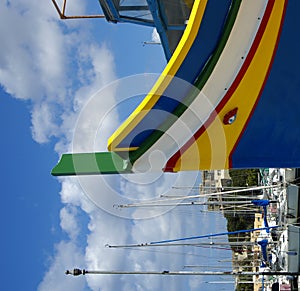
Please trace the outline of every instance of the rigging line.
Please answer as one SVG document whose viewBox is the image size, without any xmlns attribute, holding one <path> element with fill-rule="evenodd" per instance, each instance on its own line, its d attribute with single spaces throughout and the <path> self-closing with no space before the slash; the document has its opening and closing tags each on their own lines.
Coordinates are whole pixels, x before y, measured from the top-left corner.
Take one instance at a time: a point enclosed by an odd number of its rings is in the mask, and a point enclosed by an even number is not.
<svg viewBox="0 0 300 291">
<path fill-rule="evenodd" d="M 168 203 L 156 203 L 148 202 L 150 203 L 145 202 L 128 204 L 123 204 L 117 205 L 117 207 L 122 208 L 129 208 L 148 207 L 160 207 L 181 206 L 205 206 L 209 205 L 216 206 L 228 205 L 232 205 L 232 207 L 238 207 L 253 206 L 256 208 L 252 203 L 248 203 L 246 202 L 251 202 L 250 200 L 248 201 L 209 201 L 205 202 L 195 201 L 188 202 Z"/>
<path fill-rule="evenodd" d="M 257 196 L 262 196 L 261 194 L 259 195 L 239 195 L 233 194 L 230 194 L 226 195 L 220 195 L 222 199 L 242 199 L 240 200 L 244 199 L 248 199 L 249 200 L 250 198 L 254 198 L 252 199 L 259 197 Z"/>
<path fill-rule="evenodd" d="M 247 191 L 243 191 L 244 192 L 246 192 L 246 194 L 242 195 L 236 195 L 241 192 L 241 191 L 231 192 L 233 191 L 227 191 L 219 192 L 220 194 L 220 196 L 227 198 L 248 198 L 249 200 L 249 197 L 254 199 L 256 197 L 264 195 L 260 192 L 258 195 L 258 193 L 254 193 L 255 190 L 251 190 L 250 193 L 251 191 L 250 195 L 249 193 L 247 194 Z M 214 194 L 216 193 L 211 193 L 212 196 L 216 195 Z M 257 189 L 260 190 L 265 190 L 263 189 Z M 263 186 L 261 187 L 265 187 L 267 186 Z M 207 196 L 209 196 L 208 194 Z"/>
<path fill-rule="evenodd" d="M 256 213 L 258 212 L 253 212 L 253 210 L 238 210 L 240 211 L 233 210 L 229 210 L 231 209 L 227 210 L 226 209 L 224 210 L 218 210 L 222 213 L 224 213 L 230 215 L 245 215 L 250 217 L 254 217 L 255 213 Z M 216 210 L 213 212 L 217 212 Z"/>
<path fill-rule="evenodd" d="M 219 195 L 221 196 L 232 195 L 236 193 L 247 192 L 251 191 L 267 189 L 273 188 L 277 188 L 280 186 L 276 185 L 272 185 L 270 186 L 259 186 L 237 190 L 224 191 L 211 193 L 209 194 L 205 194 L 195 195 L 185 196 L 188 197 L 194 197 L 192 198 L 201 197 L 217 196 Z M 257 195 L 256 195 L 254 196 L 259 196 Z"/>
<path fill-rule="evenodd" d="M 180 200 L 195 198 L 199 198 L 211 196 L 224 195 L 234 193 L 236 193 L 258 190 L 273 188 L 277 188 L 280 186 L 276 185 L 272 185 L 270 186 L 262 186 L 249 188 L 238 190 L 227 191 L 221 192 L 217 192 L 209 194 L 202 194 L 186 196 L 163 199 L 153 200 L 153 203 L 169 201 L 173 201 Z M 147 203 L 151 203 L 151 201 L 147 201 L 149 202 L 144 202 Z"/>
<path fill-rule="evenodd" d="M 248 211 L 259 212 L 259 209 L 258 209 L 254 207 L 233 206 L 225 206 L 219 209 L 222 210 L 229 210 L 236 211 L 234 210 L 239 211 Z"/>
<path fill-rule="evenodd" d="M 258 209 L 241 207 L 240 208 L 234 207 L 225 207 L 219 210 L 222 211 L 230 211 L 238 213 L 241 212 L 251 212 L 249 213 L 253 212 L 253 216 L 256 213 L 260 213 L 260 211 Z"/>
<path fill-rule="evenodd" d="M 178 246 L 176 247 L 183 246 L 192 246 L 192 247 L 196 246 L 196 247 L 204 245 L 205 246 L 214 246 L 218 245 L 229 246 L 238 246 L 236 247 L 243 246 L 253 246 L 258 244 L 254 242 L 234 242 L 224 241 L 218 242 L 214 241 L 210 241 L 210 242 L 189 243 L 176 243 L 168 244 L 170 243 L 164 244 L 154 245 L 150 245 L 148 246 L 154 247 L 173 246 Z M 130 246 L 132 245 L 125 246 L 127 245 L 119 246 L 113 246 L 105 245 L 108 247 L 112 248 L 116 247 L 123 248 L 134 248 L 137 246 Z M 214 238 L 215 240 L 218 239 L 223 239 L 221 238 Z"/>
<path fill-rule="evenodd" d="M 253 217 L 254 215 L 254 213 L 249 212 L 251 211 L 246 210 L 238 211 L 239 212 L 232 210 L 223 210 L 225 211 L 217 210 L 199 210 L 199 213 L 204 213 L 205 215 L 209 214 L 213 214 L 215 215 L 217 213 L 224 213 L 229 215 L 236 214 L 245 216 L 249 217 Z"/>
<path fill-rule="evenodd" d="M 282 186 L 280 185 L 271 185 L 269 186 L 258 186 L 250 188 L 247 188 L 239 190 L 224 191 L 212 193 L 211 194 L 199 195 L 198 195 L 199 197 L 214 196 L 220 195 L 221 196 L 228 194 L 230 195 L 237 193 L 253 191 L 260 190 L 275 188 L 278 188 Z M 186 196 L 189 197 L 193 197 L 191 196 Z M 254 195 L 257 196 L 259 195 Z"/>
<path fill-rule="evenodd" d="M 206 186 L 172 186 L 173 189 L 211 189 L 214 187 Z M 238 186 L 229 186 L 227 187 L 228 186 L 222 188 L 231 189 L 246 189 L 246 187 Z"/>
<path fill-rule="evenodd" d="M 226 235 L 230 235 L 234 234 L 245 233 L 263 230 L 271 229 L 275 228 L 279 228 L 280 226 L 276 225 L 278 226 L 272 226 L 259 228 L 255 228 L 246 230 L 241 230 L 229 232 L 225 232 L 212 234 L 209 234 L 197 236 L 188 237 L 173 239 L 157 241 L 150 242 L 148 243 L 121 245 L 111 245 L 107 244 L 106 247 L 113 248 L 137 247 L 148 247 L 150 246 L 170 243 L 181 241 L 199 239 L 204 238 L 208 238 Z"/>
<path fill-rule="evenodd" d="M 219 247 L 213 245 L 207 246 L 201 245 L 197 245 L 199 246 L 194 246 L 198 248 L 209 249 L 216 249 L 221 250 L 232 251 L 232 250 L 231 248 Z"/>
<path fill-rule="evenodd" d="M 194 247 L 200 248 L 213 249 L 224 250 L 228 251 L 232 251 L 232 249 L 228 247 L 219 247 L 214 245 L 216 244 L 210 244 L 208 243 L 207 245 L 193 244 L 195 245 L 189 244 L 176 244 L 178 245 L 172 244 L 165 244 L 155 245 L 151 245 L 149 246 L 158 247 L 169 246 L 173 246 Z M 136 247 L 123 247 L 126 248 L 134 249 Z M 178 253 L 176 254 L 181 254 L 185 255 L 185 253 Z M 241 245 L 237 246 L 235 247 L 240 247 Z M 163 251 L 161 250 L 161 252 L 165 252 Z M 176 253 L 175 251 L 174 253 Z"/>
<path fill-rule="evenodd" d="M 175 198 L 185 197 L 185 195 L 168 195 L 162 194 L 158 197 L 163 198 L 174 198 L 177 197 Z"/>
<path fill-rule="evenodd" d="M 159 253 L 165 255 L 178 255 L 187 257 L 188 256 L 203 258 L 211 258 L 211 256 L 202 255 L 197 253 L 198 252 L 190 252 L 192 251 L 186 252 L 179 252 L 160 249 L 141 249 L 140 246 L 108 246 L 106 247 L 113 248 L 124 249 L 128 249 L 136 251 L 142 251 L 152 253 Z M 221 247 L 220 250 L 218 252 L 218 258 L 223 259 L 227 258 L 228 256 L 229 255 L 224 255 L 223 251 L 221 256 L 221 249 L 222 251 Z M 155 245 L 149 247 L 155 247 L 159 246 L 163 247 L 165 245 Z M 176 246 L 179 247 L 181 247 L 181 245 Z"/>
<path fill-rule="evenodd" d="M 228 265 L 223 266 L 205 265 L 185 265 L 184 264 L 183 269 L 188 268 L 213 268 L 211 269 L 215 268 L 217 269 L 221 268 L 222 269 L 227 268 L 232 269 L 232 266 Z"/>
<path fill-rule="evenodd" d="M 211 256 L 201 255 L 196 253 L 188 252 L 179 252 L 166 250 L 160 249 L 142 249 L 138 247 L 134 247 L 122 246 L 121 247 L 117 246 L 108 246 L 109 248 L 113 248 L 130 249 L 135 251 L 139 251 L 151 253 L 158 253 L 166 255 L 174 255 L 189 256 L 203 258 L 211 258 Z M 228 256 L 224 256 L 225 259 Z"/>
<path fill-rule="evenodd" d="M 165 240 L 159 241 L 150 242 L 149 244 L 156 244 L 172 242 L 180 241 L 197 239 L 210 237 L 228 235 L 242 233 L 255 232 L 253 231 L 265 230 L 273 228 L 277 228 L 280 226 L 270 226 L 268 227 L 256 228 L 245 230 L 241 230 L 229 232 L 225 232 L 212 234 L 208 235 L 204 235 L 189 237 L 180 238 L 176 239 Z"/>
<path fill-rule="evenodd" d="M 225 208 L 220 209 L 220 211 L 231 212 L 241 213 L 242 212 L 249 212 L 247 213 L 251 212 L 249 213 L 253 212 L 253 216 L 256 213 L 260 213 L 258 212 L 253 209 L 249 209 L 237 208 L 231 207 L 227 207 Z"/>
<path fill-rule="evenodd" d="M 229 204 L 224 204 L 223 208 L 242 208 L 254 210 L 259 209 L 259 206 L 254 205 L 250 203 L 247 203 L 243 202 L 243 204 L 237 204 L 231 203 L 233 204 L 227 203 Z M 220 205 L 222 206 L 222 202 Z"/>
<path fill-rule="evenodd" d="M 253 191 L 255 190 L 249 191 L 251 192 L 250 194 L 242 195 L 237 195 L 238 192 L 240 192 L 240 190 L 237 192 L 232 193 L 232 189 L 231 191 L 212 192 L 201 192 L 201 194 L 197 194 L 201 197 L 206 197 L 219 195 L 226 198 L 237 199 L 237 198 L 244 199 L 250 199 L 248 198 L 258 199 L 256 198 L 263 195 L 262 193 L 258 194 L 254 194 Z M 168 198 L 172 198 L 176 197 L 181 198 L 193 196 L 193 195 L 186 196 L 182 195 L 160 195 L 161 198 L 165 197 Z M 263 187 L 267 187 L 265 186 L 260 186 Z M 195 191 L 193 192 L 197 192 L 199 191 Z M 248 191 L 244 191 L 242 192 L 246 192 Z M 188 192 L 191 193 L 191 192 L 192 191 Z M 246 189 L 245 187 L 244 189 Z M 249 189 L 248 187 L 247 189 Z M 263 188 L 262 190 L 264 190 Z"/>
</svg>

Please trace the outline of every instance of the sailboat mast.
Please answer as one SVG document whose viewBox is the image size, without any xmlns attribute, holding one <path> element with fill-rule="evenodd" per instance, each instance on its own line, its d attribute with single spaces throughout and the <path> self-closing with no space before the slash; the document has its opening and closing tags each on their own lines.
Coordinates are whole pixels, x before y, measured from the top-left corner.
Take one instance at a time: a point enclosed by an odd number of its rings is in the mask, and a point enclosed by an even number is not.
<svg viewBox="0 0 300 291">
<path fill-rule="evenodd" d="M 90 275 L 158 275 L 181 276 L 194 276 L 201 275 L 199 276 L 212 275 L 224 275 L 229 276 L 252 275 L 277 275 L 288 276 L 286 275 L 292 276 L 296 276 L 300 275 L 300 272 L 273 271 L 259 272 L 237 272 L 227 271 L 229 272 L 223 271 L 224 272 L 218 271 L 170 271 L 166 270 L 162 271 L 117 271 L 95 270 L 87 270 L 83 269 L 83 270 L 76 268 L 72 270 L 68 270 L 64 273 L 67 275 L 71 275 L 75 276 L 92 274 Z"/>
</svg>

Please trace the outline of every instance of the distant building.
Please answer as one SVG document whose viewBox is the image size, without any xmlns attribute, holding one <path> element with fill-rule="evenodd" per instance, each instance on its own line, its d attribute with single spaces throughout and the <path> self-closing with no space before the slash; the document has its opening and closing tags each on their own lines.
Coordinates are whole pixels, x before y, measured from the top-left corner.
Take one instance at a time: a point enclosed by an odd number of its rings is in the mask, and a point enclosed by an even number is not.
<svg viewBox="0 0 300 291">
<path fill-rule="evenodd" d="M 232 184 L 232 180 L 229 174 L 229 170 L 215 170 L 214 173 L 215 187 L 217 191 L 221 191 L 228 187 L 230 187 Z"/>
<path fill-rule="evenodd" d="M 208 192 L 210 193 L 222 191 L 227 187 L 230 187 L 232 184 L 232 180 L 229 174 L 229 170 L 213 170 L 209 171 L 202 171 L 202 192 Z"/>
<path fill-rule="evenodd" d="M 260 247 L 258 245 L 254 245 L 252 249 L 253 253 L 253 272 L 257 272 L 259 271 L 260 261 L 260 257 L 259 255 L 260 251 Z M 263 215 L 260 213 L 255 213 L 254 228 L 262 228 L 263 226 Z M 253 290 L 256 291 L 262 290 L 262 284 L 260 279 L 259 281 L 259 276 L 253 276 L 253 284 L 254 282 Z M 259 236 L 259 232 L 256 231 L 251 233 L 251 242 L 257 242 L 258 236 Z"/>
</svg>

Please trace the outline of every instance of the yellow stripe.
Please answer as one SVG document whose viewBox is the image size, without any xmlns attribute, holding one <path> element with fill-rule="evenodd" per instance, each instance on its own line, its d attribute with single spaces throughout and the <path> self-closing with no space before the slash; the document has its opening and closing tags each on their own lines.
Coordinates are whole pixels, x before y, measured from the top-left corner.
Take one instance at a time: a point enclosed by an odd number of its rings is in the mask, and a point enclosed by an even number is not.
<svg viewBox="0 0 300 291">
<path fill-rule="evenodd" d="M 208 0 L 196 0 L 193 6 L 187 26 L 180 41 L 167 65 L 155 84 L 146 97 L 128 118 L 113 134 L 108 141 L 108 151 L 130 150 L 128 149 L 119 149 L 118 146 L 123 139 L 129 134 L 155 104 L 167 87 L 183 62 L 197 35 L 204 12 Z"/>
<path fill-rule="evenodd" d="M 278 1 L 276 0 L 263 36 L 252 61 L 240 83 L 230 99 L 219 113 L 217 118 L 210 124 L 206 130 L 182 155 L 174 167 L 174 171 L 213 169 L 225 169 L 229 168 L 229 156 L 233 149 L 245 125 L 262 87 L 270 65 L 276 44 L 284 11 L 285 1 Z M 223 118 L 227 112 L 235 108 L 238 107 L 237 118 L 231 125 L 223 125 Z"/>
</svg>

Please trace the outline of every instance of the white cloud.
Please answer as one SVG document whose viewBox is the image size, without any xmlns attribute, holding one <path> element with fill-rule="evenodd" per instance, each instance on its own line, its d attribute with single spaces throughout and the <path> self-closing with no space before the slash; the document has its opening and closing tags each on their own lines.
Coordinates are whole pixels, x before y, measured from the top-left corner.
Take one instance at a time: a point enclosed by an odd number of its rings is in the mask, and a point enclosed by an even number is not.
<svg viewBox="0 0 300 291">
<path fill-rule="evenodd" d="M 42 102 L 44 103 L 35 103 L 31 113 L 32 117 L 31 122 L 32 120 L 32 135 L 34 139 L 35 140 L 40 143 L 44 143 L 49 141 L 49 137 L 50 138 L 54 136 L 57 136 L 57 132 L 60 132 L 59 127 L 57 123 L 56 122 L 57 118 L 55 115 L 55 108 L 50 108 L 54 105 L 50 103 Z"/>
<path fill-rule="evenodd" d="M 161 41 L 158 33 L 156 29 L 157 28 L 154 28 L 152 34 L 152 40 L 153 42 L 160 43 Z"/>
<path fill-rule="evenodd" d="M 46 291 L 53 290 L 62 291 L 69 290 L 80 291 L 85 290 L 86 286 L 86 282 L 84 277 L 79 277 L 75 279 L 75 281 L 73 277 L 67 277 L 64 273 L 69 266 L 80 266 L 84 259 L 84 255 L 82 252 L 74 243 L 62 241 L 56 245 L 56 250 L 54 258 L 50 262 L 50 267 L 38 287 L 38 291 Z"/>
<path fill-rule="evenodd" d="M 76 241 L 76 239 L 80 231 L 80 229 L 76 220 L 77 212 L 78 214 L 77 208 L 76 208 L 70 204 L 66 205 L 68 206 L 63 207 L 60 211 L 60 221 L 61 219 L 60 225 L 63 231 L 64 230 L 66 232 L 71 239 L 72 241 Z"/>
<path fill-rule="evenodd" d="M 60 32 L 59 25 L 53 21 L 50 11 L 49 3 L 44 4 L 44 10 L 40 10 L 40 4 L 28 1 L 20 2 L 15 1 L 8 4 L 3 1 L 0 5 L 0 10 L 1 22 L 6 24 L 1 26 L 0 31 L 1 38 L 6 40 L 2 43 L 1 49 L 6 53 L 1 54 L 0 61 L 0 81 L 9 93 L 17 98 L 28 99 L 42 99 L 45 94 L 49 94 L 49 97 L 53 92 L 53 88 L 63 91 L 63 85 L 65 81 L 64 72 L 64 66 L 66 63 L 63 58 L 64 44 L 64 37 Z"/>
</svg>

